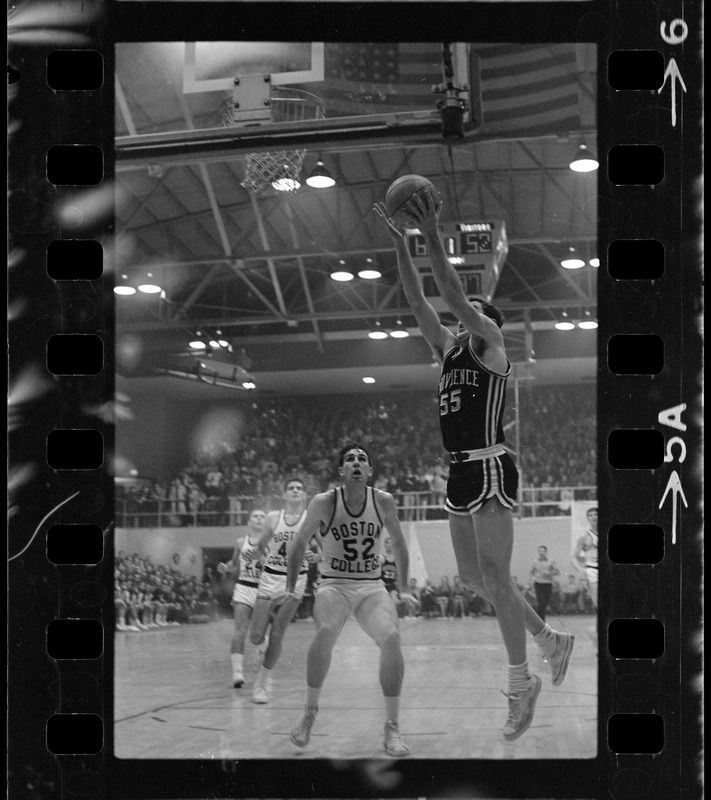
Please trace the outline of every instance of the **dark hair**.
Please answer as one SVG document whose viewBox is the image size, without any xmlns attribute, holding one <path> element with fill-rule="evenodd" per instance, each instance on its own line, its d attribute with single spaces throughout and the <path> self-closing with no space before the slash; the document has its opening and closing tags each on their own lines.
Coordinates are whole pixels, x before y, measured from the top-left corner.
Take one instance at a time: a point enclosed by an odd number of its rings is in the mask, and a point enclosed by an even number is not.
<svg viewBox="0 0 711 800">
<path fill-rule="evenodd" d="M 305 483 L 303 479 L 297 475 L 293 475 L 283 481 L 282 486 L 283 491 L 286 491 L 288 486 L 290 482 L 296 482 L 300 483 L 303 489 L 305 489 Z"/>
<path fill-rule="evenodd" d="M 592 512 L 598 512 L 598 507 L 591 507 L 587 509 L 586 514 L 587 515 L 588 515 Z"/>
<path fill-rule="evenodd" d="M 475 301 L 481 304 L 483 314 L 493 320 L 499 328 L 502 328 L 504 321 L 504 315 L 498 308 L 481 297 L 476 295 L 473 295 L 468 298 L 471 303 Z"/>
<path fill-rule="evenodd" d="M 372 460 L 370 454 L 366 448 L 359 444 L 355 443 L 347 443 L 339 452 L 338 465 L 343 467 L 344 458 L 347 453 L 351 450 L 356 449 L 363 451 L 366 455 L 368 459 L 369 466 L 372 466 Z"/>
</svg>

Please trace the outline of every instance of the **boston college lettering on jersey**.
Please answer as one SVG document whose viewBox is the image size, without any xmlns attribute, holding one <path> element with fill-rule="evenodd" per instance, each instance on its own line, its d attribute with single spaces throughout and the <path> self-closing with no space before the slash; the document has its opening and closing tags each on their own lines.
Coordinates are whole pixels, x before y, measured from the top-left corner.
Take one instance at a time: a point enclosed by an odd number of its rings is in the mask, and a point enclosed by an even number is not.
<svg viewBox="0 0 711 800">
<path fill-rule="evenodd" d="M 269 541 L 268 550 L 264 562 L 264 569 L 268 572 L 286 575 L 288 553 L 291 543 L 299 532 L 305 517 L 304 510 L 293 524 L 287 524 L 284 511 L 279 511 L 279 516 Z M 308 570 L 308 563 L 304 561 L 301 568 L 301 572 Z"/>
<path fill-rule="evenodd" d="M 257 544 L 250 542 L 249 538 L 245 536 L 240 547 L 238 559 L 239 561 L 239 581 L 246 585 L 257 586 L 261 575 L 262 567 L 262 563 L 257 556 Z"/>
<path fill-rule="evenodd" d="M 320 530 L 323 548 L 323 561 L 321 565 L 321 575 L 325 578 L 356 579 L 380 579 L 379 543 L 383 523 L 375 503 L 375 490 L 371 487 L 366 487 L 366 497 L 363 506 L 358 513 L 354 513 L 347 507 L 343 488 L 333 490 L 334 502 L 333 514 L 329 523 Z"/>
<path fill-rule="evenodd" d="M 439 386 L 440 414 L 440 423 L 444 446 L 450 452 L 484 449 L 505 441 L 502 421 L 505 404 L 505 390 L 510 368 L 502 375 L 491 372 L 478 359 L 469 346 L 463 348 L 457 345 L 448 351 L 444 358 Z"/>
</svg>

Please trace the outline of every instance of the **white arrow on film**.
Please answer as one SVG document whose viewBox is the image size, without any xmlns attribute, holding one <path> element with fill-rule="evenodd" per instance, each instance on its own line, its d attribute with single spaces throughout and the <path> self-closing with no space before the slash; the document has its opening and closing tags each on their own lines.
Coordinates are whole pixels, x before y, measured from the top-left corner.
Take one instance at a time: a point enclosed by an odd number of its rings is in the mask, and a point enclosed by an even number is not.
<svg viewBox="0 0 711 800">
<path fill-rule="evenodd" d="M 676 106 L 676 81 L 678 80 L 684 92 L 688 91 L 687 90 L 677 64 L 674 58 L 671 58 L 664 75 L 664 81 L 657 93 L 661 94 L 666 84 L 668 76 L 670 78 L 672 110 L 672 124 L 675 128 L 677 119 Z"/>
<path fill-rule="evenodd" d="M 676 543 L 677 507 L 677 496 L 680 498 L 686 508 L 688 508 L 688 504 L 684 494 L 679 476 L 677 472 L 673 471 L 670 477 L 661 501 L 658 507 L 661 509 L 669 493 L 672 492 L 672 544 Z"/>
</svg>

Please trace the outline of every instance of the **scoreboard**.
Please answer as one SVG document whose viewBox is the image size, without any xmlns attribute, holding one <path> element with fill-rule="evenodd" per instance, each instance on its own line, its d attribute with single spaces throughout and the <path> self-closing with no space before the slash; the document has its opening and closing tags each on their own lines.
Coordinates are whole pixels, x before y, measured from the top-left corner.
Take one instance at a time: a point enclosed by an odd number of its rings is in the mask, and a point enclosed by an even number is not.
<svg viewBox="0 0 711 800">
<path fill-rule="evenodd" d="M 482 222 L 458 222 L 444 223 L 440 225 L 440 233 L 448 258 L 462 278 L 467 294 L 479 294 L 491 301 L 508 249 L 508 244 L 504 220 Z M 424 237 L 418 230 L 407 230 L 407 245 L 414 264 L 419 268 L 423 276 L 426 295 L 438 294 L 431 278 L 431 266 Z"/>
</svg>

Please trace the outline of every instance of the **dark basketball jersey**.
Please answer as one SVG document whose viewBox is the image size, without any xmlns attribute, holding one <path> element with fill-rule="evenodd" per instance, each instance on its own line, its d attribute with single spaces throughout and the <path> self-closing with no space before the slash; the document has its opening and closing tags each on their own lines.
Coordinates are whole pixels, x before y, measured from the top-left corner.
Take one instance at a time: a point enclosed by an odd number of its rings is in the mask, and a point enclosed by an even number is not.
<svg viewBox="0 0 711 800">
<path fill-rule="evenodd" d="M 397 566 L 394 560 L 390 560 L 385 554 L 381 566 L 381 576 L 384 583 L 389 585 L 392 584 L 396 584 L 397 580 Z"/>
<path fill-rule="evenodd" d="M 445 354 L 438 388 L 441 432 L 444 446 L 449 452 L 484 449 L 504 442 L 503 420 L 506 384 L 510 369 L 508 362 L 507 372 L 502 375 L 494 373 L 481 364 L 469 345 L 464 348 L 457 344 Z"/>
</svg>

